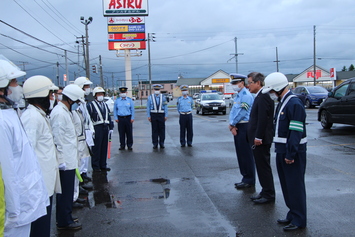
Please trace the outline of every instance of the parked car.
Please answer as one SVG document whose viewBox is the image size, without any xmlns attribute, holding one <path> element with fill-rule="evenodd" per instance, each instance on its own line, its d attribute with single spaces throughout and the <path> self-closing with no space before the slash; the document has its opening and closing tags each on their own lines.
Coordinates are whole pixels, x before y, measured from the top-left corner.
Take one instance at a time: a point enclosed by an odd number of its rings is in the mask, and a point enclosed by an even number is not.
<svg viewBox="0 0 355 237">
<path fill-rule="evenodd" d="M 114 102 L 112 98 L 110 97 L 104 97 L 104 102 L 107 104 L 111 114 L 112 113 L 113 113 L 114 106 Z"/>
<path fill-rule="evenodd" d="M 195 104 L 196 108 L 196 114 L 199 114 L 200 111 L 203 114 L 212 112 L 214 113 L 223 112 L 221 113 L 226 114 L 226 104 L 225 102 L 218 93 L 201 93 L 199 98 L 197 99 Z"/>
<path fill-rule="evenodd" d="M 328 91 L 324 88 L 320 86 L 299 86 L 294 89 L 293 92 L 296 95 L 304 102 L 306 108 L 311 108 L 315 106 L 320 105 L 327 96 L 328 95 Z"/>
<path fill-rule="evenodd" d="M 192 99 L 197 99 L 198 98 L 200 93 L 194 93 L 192 97 L 194 98 Z"/>
<path fill-rule="evenodd" d="M 329 92 L 327 99 L 323 102 L 319 108 L 318 113 L 318 119 L 321 123 L 322 127 L 328 129 L 332 127 L 333 123 L 347 124 L 351 125 L 355 125 L 355 78 L 351 78 L 333 89 L 333 91 Z"/>
</svg>

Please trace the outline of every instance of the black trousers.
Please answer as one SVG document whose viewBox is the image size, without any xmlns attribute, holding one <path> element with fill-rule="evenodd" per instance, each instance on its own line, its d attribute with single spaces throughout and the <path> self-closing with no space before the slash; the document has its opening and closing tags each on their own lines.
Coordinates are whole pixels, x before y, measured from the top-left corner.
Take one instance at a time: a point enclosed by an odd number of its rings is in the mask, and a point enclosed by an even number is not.
<svg viewBox="0 0 355 237">
<path fill-rule="evenodd" d="M 152 138 L 152 142 L 154 146 L 160 145 L 164 145 L 165 137 L 165 114 L 163 113 L 152 113 L 150 114 L 151 118 Z"/>
<path fill-rule="evenodd" d="M 53 200 L 53 196 L 50 196 L 49 198 L 50 204 L 51 205 L 47 206 L 47 214 L 39 218 L 33 222 L 32 221 L 31 226 L 30 237 L 50 237 L 51 222 L 52 204 Z"/>
<path fill-rule="evenodd" d="M 302 152 L 299 152 L 295 158 L 293 164 L 286 164 L 285 159 L 287 154 L 281 153 L 276 153 L 276 163 L 282 191 L 286 205 L 289 209 L 286 218 L 291 221 L 292 224 L 302 227 L 306 227 L 307 222 L 306 199 L 305 179 L 306 159 L 306 151 Z"/>
<path fill-rule="evenodd" d="M 241 123 L 236 125 L 237 129 L 237 134 L 234 138 L 234 142 L 238 161 L 240 172 L 243 177 L 242 182 L 253 185 L 255 184 L 255 164 L 253 156 L 251 147 L 247 140 L 247 131 L 248 123 Z"/>
<path fill-rule="evenodd" d="M 94 145 L 92 148 L 93 155 L 91 160 L 92 164 L 92 168 L 95 169 L 106 168 L 107 166 L 107 158 L 108 144 L 108 140 L 109 126 L 106 124 L 100 124 L 94 126 L 95 132 Z"/>
<path fill-rule="evenodd" d="M 132 147 L 133 143 L 133 132 L 131 120 L 131 116 L 126 116 L 122 117 L 118 116 L 118 129 L 120 140 L 120 147 L 124 148 L 126 145 L 127 143 L 127 147 Z"/>
<path fill-rule="evenodd" d="M 185 145 L 186 143 L 185 136 L 187 139 L 187 144 L 190 145 L 192 144 L 193 134 L 193 120 L 192 113 L 188 114 L 180 114 L 179 120 L 180 128 L 180 141 L 181 145 Z"/>
<path fill-rule="evenodd" d="M 265 198 L 270 199 L 274 199 L 275 197 L 275 192 L 273 176 L 272 171 L 270 164 L 270 152 L 271 144 L 265 144 L 258 146 L 257 146 L 253 149 L 253 153 L 255 161 L 256 168 L 259 181 L 262 188 L 260 195 Z"/>
<path fill-rule="evenodd" d="M 72 216 L 72 207 L 73 203 L 74 187 L 75 173 L 75 169 L 71 170 L 67 170 L 63 171 L 59 170 L 62 193 L 56 195 L 56 216 L 57 226 L 62 227 L 64 227 L 74 223 Z"/>
</svg>

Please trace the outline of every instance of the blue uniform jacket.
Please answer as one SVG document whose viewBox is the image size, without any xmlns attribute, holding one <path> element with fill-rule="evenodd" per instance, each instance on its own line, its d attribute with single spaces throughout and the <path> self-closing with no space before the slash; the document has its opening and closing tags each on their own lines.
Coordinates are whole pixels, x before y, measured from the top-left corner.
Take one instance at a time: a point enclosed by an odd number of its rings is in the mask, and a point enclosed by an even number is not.
<svg viewBox="0 0 355 237">
<path fill-rule="evenodd" d="M 249 121 L 249 118 L 254 99 L 250 92 L 244 87 L 238 94 L 234 99 L 234 103 L 229 116 L 229 121 L 230 125 L 234 126 L 238 123 L 242 121 Z"/>
<path fill-rule="evenodd" d="M 135 115 L 134 104 L 133 100 L 129 97 L 124 98 L 120 97 L 115 100 L 114 105 L 113 114 L 114 112 L 114 119 L 117 120 L 118 118 L 118 116 L 126 116 L 131 115 L 131 119 L 134 120 Z"/>
<path fill-rule="evenodd" d="M 184 112 L 188 112 L 192 111 L 194 102 L 192 98 L 188 96 L 186 98 L 182 96 L 181 95 L 178 99 L 177 104 L 177 109 L 178 113 Z"/>
</svg>

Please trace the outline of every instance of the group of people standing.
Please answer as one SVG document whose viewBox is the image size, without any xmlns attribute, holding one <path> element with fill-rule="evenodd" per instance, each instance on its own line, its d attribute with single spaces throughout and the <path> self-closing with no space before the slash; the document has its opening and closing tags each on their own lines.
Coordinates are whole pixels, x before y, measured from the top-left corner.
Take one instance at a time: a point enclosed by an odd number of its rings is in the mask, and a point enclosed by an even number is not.
<svg viewBox="0 0 355 237">
<path fill-rule="evenodd" d="M 0 236 L 50 236 L 50 227 L 53 197 L 56 193 L 56 217 L 57 229 L 76 230 L 82 228 L 78 218 L 72 216 L 73 203 L 79 198 L 79 182 L 92 180 L 87 174 L 90 158 L 93 171 L 109 171 L 106 161 L 107 157 L 107 145 L 108 135 L 112 133 L 113 123 L 109 114 L 109 110 L 103 99 L 105 92 L 103 88 L 97 86 L 91 94 L 91 81 L 85 77 L 79 77 L 71 84 L 63 88 L 57 88 L 49 78 L 39 75 L 30 77 L 24 82 L 23 87 L 19 86 L 16 78 L 27 75 L 4 56 L 0 55 L 0 142 L 3 148 L 0 157 L 1 176 L 0 183 L 0 217 Z M 23 112 L 19 109 L 18 105 L 23 96 L 28 104 Z"/>
<path fill-rule="evenodd" d="M 272 172 L 270 164 L 270 150 L 272 142 L 275 142 L 276 165 L 285 202 L 289 210 L 285 218 L 277 219 L 278 223 L 284 225 L 283 231 L 291 231 L 306 227 L 307 220 L 306 207 L 306 193 L 304 180 L 306 165 L 306 129 L 305 125 L 306 115 L 303 103 L 288 88 L 288 81 L 286 76 L 280 72 L 271 73 L 265 79 L 263 73 L 253 72 L 247 76 L 236 74 L 231 74 L 231 83 L 234 90 L 238 92 L 229 116 L 229 129 L 233 135 L 240 172 L 242 176 L 242 181 L 234 184 L 236 189 L 245 189 L 255 186 L 255 168 L 262 188 L 261 192 L 249 197 L 256 204 L 266 204 L 275 202 L 275 190 Z M 274 101 L 279 102 L 274 113 Z M 249 89 L 245 88 L 248 83 Z"/>
</svg>

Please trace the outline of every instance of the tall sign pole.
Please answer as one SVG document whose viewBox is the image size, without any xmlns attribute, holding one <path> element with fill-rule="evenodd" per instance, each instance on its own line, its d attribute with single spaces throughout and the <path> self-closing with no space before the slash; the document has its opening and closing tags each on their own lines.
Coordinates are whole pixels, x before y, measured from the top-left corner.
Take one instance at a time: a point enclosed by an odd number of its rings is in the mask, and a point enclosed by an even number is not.
<svg viewBox="0 0 355 237">
<path fill-rule="evenodd" d="M 86 73 L 86 77 L 90 79 L 90 70 L 89 53 L 89 46 L 88 37 L 89 39 L 88 32 L 88 26 L 93 20 L 92 16 L 85 20 L 83 16 L 81 16 L 80 21 L 81 19 L 81 23 L 85 25 L 85 31 L 86 35 L 85 37 L 86 51 L 85 55 Z"/>
<path fill-rule="evenodd" d="M 313 82 L 315 87 L 316 83 L 316 26 L 314 25 L 313 29 L 314 27 L 314 60 L 313 58 L 314 64 L 314 70 L 313 75 L 314 73 L 313 77 L 314 75 L 313 79 L 314 77 Z"/>
</svg>

